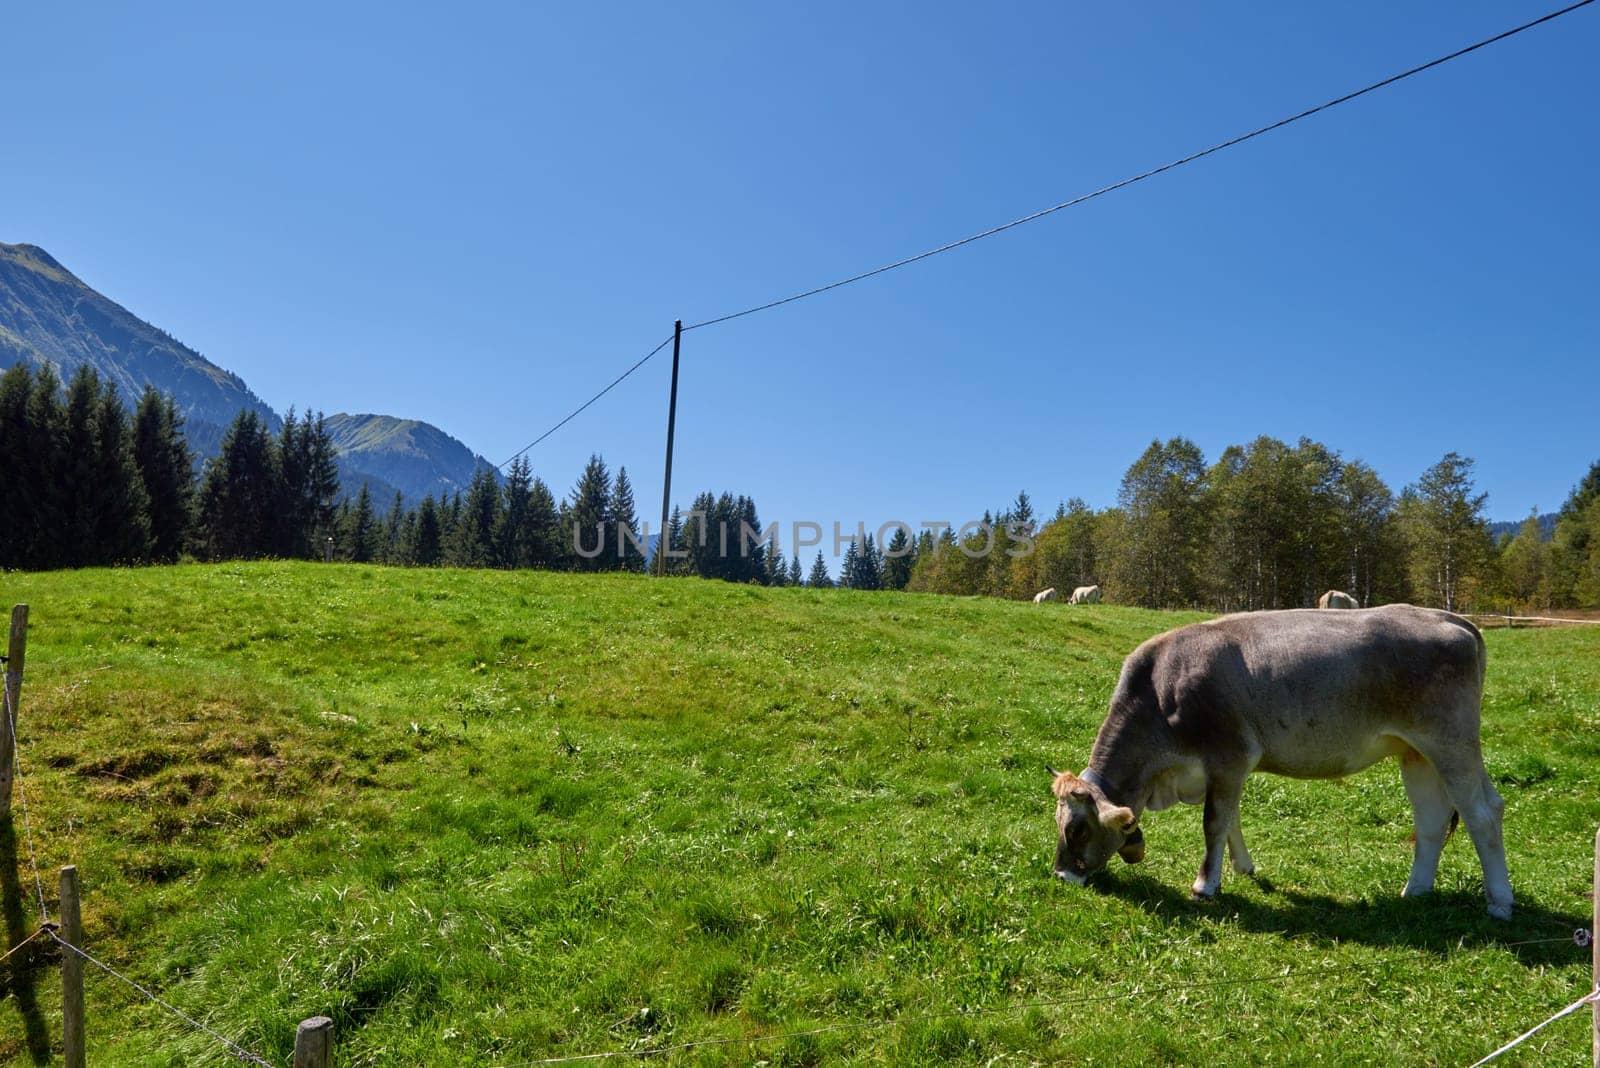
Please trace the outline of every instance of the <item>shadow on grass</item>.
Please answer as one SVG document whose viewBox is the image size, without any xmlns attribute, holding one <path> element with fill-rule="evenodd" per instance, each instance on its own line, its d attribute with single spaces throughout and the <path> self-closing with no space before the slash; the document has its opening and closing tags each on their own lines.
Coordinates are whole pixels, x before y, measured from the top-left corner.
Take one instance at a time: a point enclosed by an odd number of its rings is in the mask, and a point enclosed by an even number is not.
<svg viewBox="0 0 1600 1068">
<path fill-rule="evenodd" d="M 1115 896 L 1145 909 L 1186 919 L 1215 919 L 1235 922 L 1248 931 L 1415 950 L 1442 956 L 1457 948 L 1503 947 L 1525 967 L 1558 966 L 1587 961 L 1589 950 L 1579 948 L 1572 937 L 1576 929 L 1587 926 L 1587 917 L 1518 902 L 1511 922 L 1489 919 L 1482 894 L 1440 890 L 1420 898 L 1403 898 L 1396 893 L 1373 900 L 1348 901 L 1321 894 L 1276 888 L 1268 877 L 1232 876 L 1234 880 L 1248 881 L 1271 899 L 1266 901 L 1229 892 L 1227 882 L 1216 898 L 1203 903 L 1192 900 L 1186 887 L 1175 887 L 1138 872 L 1126 869 L 1101 874 L 1090 882 L 1091 890 Z"/>
<path fill-rule="evenodd" d="M 44 1017 L 39 1007 L 36 986 L 43 955 L 40 941 L 36 942 L 13 956 L 0 966 L 0 998 L 14 999 L 24 1027 L 24 1044 L 34 1063 L 41 1065 L 49 1063 L 51 1057 L 50 1038 Z M 37 925 L 28 908 L 23 892 L 15 830 L 10 819 L 0 819 L 0 911 L 6 931 L 5 946 L 9 948 L 18 944 L 35 932 Z"/>
</svg>

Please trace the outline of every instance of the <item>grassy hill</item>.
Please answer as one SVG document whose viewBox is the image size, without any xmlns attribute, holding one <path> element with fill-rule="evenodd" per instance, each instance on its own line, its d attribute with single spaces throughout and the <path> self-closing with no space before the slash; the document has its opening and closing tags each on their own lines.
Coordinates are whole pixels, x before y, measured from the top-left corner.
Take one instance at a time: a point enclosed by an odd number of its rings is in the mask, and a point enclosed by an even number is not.
<svg viewBox="0 0 1600 1068">
<path fill-rule="evenodd" d="M 33 605 L 21 742 L 34 829 L 49 895 L 61 863 L 80 865 L 90 949 L 253 1051 L 286 1064 L 295 1022 L 318 1012 L 335 1017 L 340 1065 L 504 1065 L 545 1057 L 735 1038 L 670 1054 L 670 1064 L 1021 1063 L 1468 1063 L 1586 990 L 1589 958 L 1569 938 L 1587 914 L 1593 834 L 1600 817 L 1600 630 L 1492 631 L 1485 734 L 1489 765 L 1507 799 L 1507 845 L 1520 911 L 1508 926 L 1485 917 L 1477 863 L 1464 833 L 1447 847 L 1438 896 L 1402 901 L 1410 813 L 1392 762 L 1338 784 L 1253 778 L 1243 811 L 1260 881 L 1229 876 L 1218 902 L 1191 905 L 1186 890 L 1200 856 L 1199 810 L 1185 807 L 1145 817 L 1149 859 L 1076 889 L 1048 878 L 1053 833 L 1044 763 L 1081 767 L 1124 655 L 1145 636 L 1195 617 L 1116 608 L 734 586 L 690 580 L 257 564 L 4 576 L 0 600 Z M 179 1066 L 234 1063 L 212 1044 L 106 977 L 90 974 L 91 1064 Z M 0 1062 L 32 1064 L 42 1035 L 59 1036 L 56 955 L 40 947 L 1 965 Z M 10 943 L 34 925 L 26 847 L 9 840 L 0 862 Z M 1520 1063 L 1585 1063 L 1588 1029 L 1569 1018 Z M 758 1036 L 820 1028 L 812 1035 L 751 1043 Z"/>
</svg>

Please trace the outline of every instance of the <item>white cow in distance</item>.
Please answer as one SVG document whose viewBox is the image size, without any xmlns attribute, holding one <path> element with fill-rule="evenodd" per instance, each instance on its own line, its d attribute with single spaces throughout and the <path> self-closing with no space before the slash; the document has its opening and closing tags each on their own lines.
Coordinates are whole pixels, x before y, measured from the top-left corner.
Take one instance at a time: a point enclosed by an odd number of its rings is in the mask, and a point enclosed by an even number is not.
<svg viewBox="0 0 1600 1068">
<path fill-rule="evenodd" d="M 1068 604 L 1097 604 L 1101 602 L 1102 594 L 1100 585 L 1077 587 L 1068 600 Z"/>
<path fill-rule="evenodd" d="M 1033 603 L 1038 604 L 1057 600 L 1057 590 L 1053 587 L 1039 591 L 1033 598 Z"/>
</svg>

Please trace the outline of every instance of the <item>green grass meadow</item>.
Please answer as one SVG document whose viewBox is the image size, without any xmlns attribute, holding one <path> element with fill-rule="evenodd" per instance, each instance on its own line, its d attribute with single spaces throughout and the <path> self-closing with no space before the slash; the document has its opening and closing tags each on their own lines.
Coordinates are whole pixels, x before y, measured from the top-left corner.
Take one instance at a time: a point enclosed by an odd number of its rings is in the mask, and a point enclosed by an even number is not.
<svg viewBox="0 0 1600 1068">
<path fill-rule="evenodd" d="M 898 594 L 743 587 L 695 580 L 274 563 L 0 575 L 0 602 L 33 609 L 19 733 L 33 832 L 52 912 L 59 866 L 80 867 L 88 949 L 274 1064 L 288 1064 L 296 1022 L 321 1013 L 335 1019 L 337 1065 L 490 1065 L 726 1039 L 661 1055 L 649 1064 L 1468 1064 L 1587 990 L 1590 958 L 1570 938 L 1586 922 L 1600 797 L 1600 628 L 1491 631 L 1484 737 L 1488 766 L 1506 800 L 1506 840 L 1519 913 L 1509 925 L 1487 919 L 1477 862 L 1465 832 L 1448 844 L 1436 896 L 1404 901 L 1410 812 L 1393 761 L 1338 783 L 1253 777 L 1244 797 L 1244 829 L 1261 877 L 1228 876 L 1216 902 L 1192 904 L 1186 892 L 1202 853 L 1198 807 L 1147 815 L 1147 862 L 1114 866 L 1082 889 L 1051 880 L 1052 806 L 1044 765 L 1082 767 L 1124 656 L 1142 640 L 1197 615 Z M 91 1065 L 231 1065 L 225 1051 L 110 978 L 87 972 Z M 59 952 L 38 942 L 0 966 L 0 1062 L 26 1065 L 59 1058 Z M 21 820 L 0 845 L 7 947 L 38 925 Z M 1500 1064 L 1587 1065 L 1590 1033 L 1582 1016 L 1560 1022 Z"/>
</svg>

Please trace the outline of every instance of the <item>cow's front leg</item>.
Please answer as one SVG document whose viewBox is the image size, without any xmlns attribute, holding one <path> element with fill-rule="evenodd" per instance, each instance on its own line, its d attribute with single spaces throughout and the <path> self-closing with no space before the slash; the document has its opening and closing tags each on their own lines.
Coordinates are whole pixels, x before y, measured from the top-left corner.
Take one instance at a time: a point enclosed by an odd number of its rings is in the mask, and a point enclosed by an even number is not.
<svg viewBox="0 0 1600 1068">
<path fill-rule="evenodd" d="M 1206 844 L 1205 857 L 1192 888 L 1193 895 L 1197 900 L 1214 896 L 1220 886 L 1225 847 L 1238 822 L 1242 782 L 1213 780 L 1208 786 L 1205 803 L 1203 824 Z"/>
</svg>

